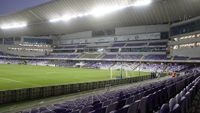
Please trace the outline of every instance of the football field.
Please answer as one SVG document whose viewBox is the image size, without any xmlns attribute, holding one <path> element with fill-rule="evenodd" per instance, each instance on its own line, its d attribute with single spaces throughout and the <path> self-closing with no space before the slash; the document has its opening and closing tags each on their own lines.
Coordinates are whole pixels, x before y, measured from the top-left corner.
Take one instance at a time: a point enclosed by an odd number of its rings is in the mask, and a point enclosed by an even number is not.
<svg viewBox="0 0 200 113">
<path fill-rule="evenodd" d="M 56 85 L 74 83 L 87 82 L 94 81 L 109 80 L 110 78 L 110 71 L 108 70 L 93 69 L 75 68 L 52 67 L 42 66 L 21 65 L 5 64 L 0 64 L 0 90 L 6 90 L 24 88 L 36 87 L 43 86 Z M 131 72 L 130 76 L 139 76 L 139 72 Z M 140 72 L 140 75 L 147 75 L 150 73 L 146 72 Z M 112 73 L 119 73 L 114 75 L 114 76 L 118 75 L 119 76 L 120 71 L 115 71 Z"/>
</svg>

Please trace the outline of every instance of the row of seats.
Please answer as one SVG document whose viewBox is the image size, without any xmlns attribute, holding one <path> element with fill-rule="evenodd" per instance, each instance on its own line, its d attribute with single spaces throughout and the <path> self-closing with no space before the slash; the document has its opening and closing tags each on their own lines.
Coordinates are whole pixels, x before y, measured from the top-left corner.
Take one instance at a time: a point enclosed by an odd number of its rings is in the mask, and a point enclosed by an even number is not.
<svg viewBox="0 0 200 113">
<path fill-rule="evenodd" d="M 165 104 L 163 104 L 159 113 L 191 113 L 192 111 L 192 101 L 199 91 L 200 85 L 200 77 L 197 78 L 191 83 L 186 87 L 179 93 L 173 98 L 171 98 L 169 102 Z"/>
<path fill-rule="evenodd" d="M 89 98 L 88 98 L 82 101 L 81 100 L 77 101 L 74 101 L 70 103 L 69 102 L 65 102 L 60 104 L 56 104 L 46 107 L 33 108 L 33 109 L 27 111 L 23 111 L 19 113 L 111 113 L 152 113 L 160 108 L 161 105 L 168 101 L 179 92 L 187 85 L 191 82 L 197 77 L 195 76 L 185 76 L 183 77 L 171 78 L 167 80 L 162 81 L 153 83 L 136 88 L 124 89 L 121 91 L 113 92 L 109 92 L 102 95 L 92 101 L 87 101 L 91 99 Z"/>
</svg>

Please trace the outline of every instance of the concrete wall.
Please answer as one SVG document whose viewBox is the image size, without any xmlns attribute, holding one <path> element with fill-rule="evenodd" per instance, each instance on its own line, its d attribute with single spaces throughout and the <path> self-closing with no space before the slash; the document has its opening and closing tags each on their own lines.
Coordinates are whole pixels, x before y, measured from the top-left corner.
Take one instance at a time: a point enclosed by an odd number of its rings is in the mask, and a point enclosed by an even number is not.
<svg viewBox="0 0 200 113">
<path fill-rule="evenodd" d="M 107 42 L 122 41 L 137 40 L 143 40 L 156 39 L 160 39 L 160 33 L 149 33 L 145 34 L 138 34 L 132 35 L 116 36 L 110 36 L 91 38 L 84 38 L 74 39 L 68 38 L 70 39 L 66 38 L 60 38 L 60 44 L 66 44 L 81 43 L 88 43 L 103 42 Z"/>
<path fill-rule="evenodd" d="M 169 27 L 171 26 L 168 25 L 150 25 L 146 26 L 141 26 L 127 27 L 120 27 L 115 29 L 115 34 L 117 35 L 121 35 L 136 34 L 149 33 L 160 32 L 164 32 L 168 31 L 167 32 L 169 31 Z"/>
<path fill-rule="evenodd" d="M 61 40 L 65 39 L 69 39 L 80 38 L 91 38 L 92 36 L 92 31 L 84 31 L 86 32 L 81 32 L 70 34 L 65 35 L 61 36 Z"/>
</svg>

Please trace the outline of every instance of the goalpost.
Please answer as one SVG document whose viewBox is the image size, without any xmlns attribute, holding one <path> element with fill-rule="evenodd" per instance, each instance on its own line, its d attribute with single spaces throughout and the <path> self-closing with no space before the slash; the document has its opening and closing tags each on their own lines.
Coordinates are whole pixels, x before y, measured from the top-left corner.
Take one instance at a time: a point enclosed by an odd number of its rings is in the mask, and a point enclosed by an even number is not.
<svg viewBox="0 0 200 113">
<path fill-rule="evenodd" d="M 123 78 L 127 78 L 132 76 L 132 71 L 133 71 L 132 67 L 127 64 L 121 64 L 121 66 L 117 68 L 113 69 L 113 67 L 110 67 L 109 71 L 110 69 L 110 79 Z"/>
</svg>

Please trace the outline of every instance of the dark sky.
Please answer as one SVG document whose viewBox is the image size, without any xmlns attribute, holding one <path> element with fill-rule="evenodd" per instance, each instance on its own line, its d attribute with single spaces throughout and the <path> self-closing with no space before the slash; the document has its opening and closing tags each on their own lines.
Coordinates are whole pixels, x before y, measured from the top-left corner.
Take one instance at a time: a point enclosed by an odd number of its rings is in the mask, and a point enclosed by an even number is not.
<svg viewBox="0 0 200 113">
<path fill-rule="evenodd" d="M 0 0 L 0 16 L 5 15 L 12 13 L 14 13 L 18 11 L 19 11 L 32 7 L 48 2 L 53 0 Z"/>
</svg>

